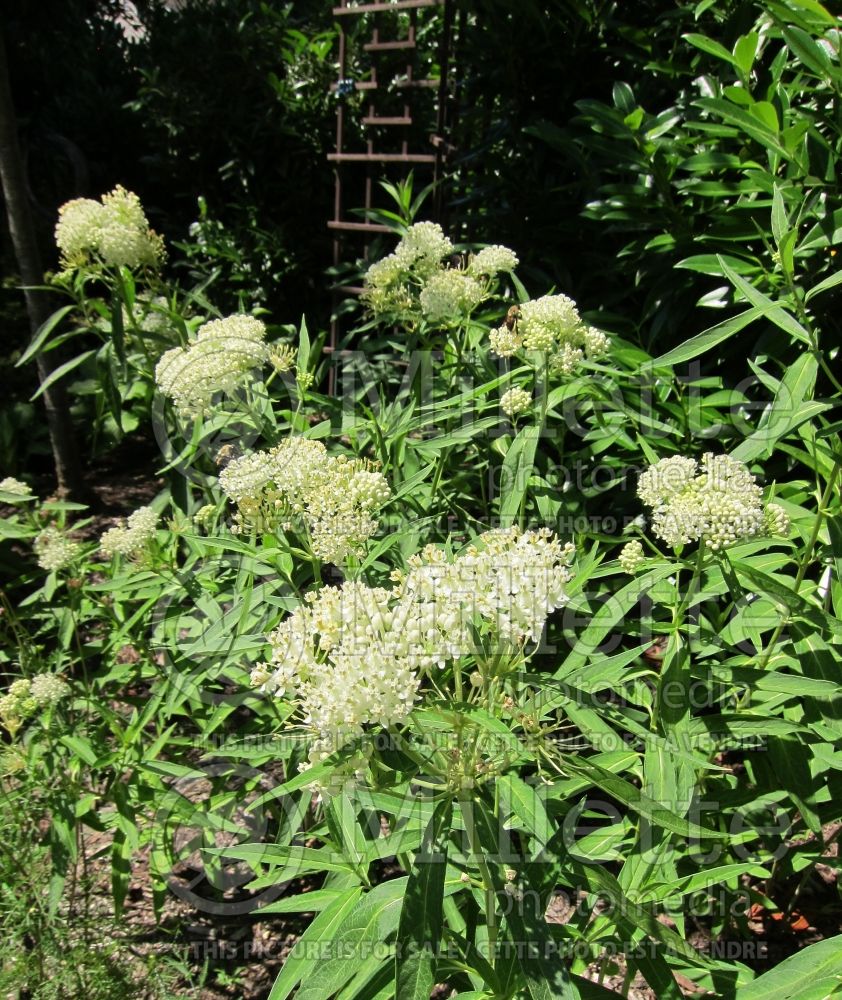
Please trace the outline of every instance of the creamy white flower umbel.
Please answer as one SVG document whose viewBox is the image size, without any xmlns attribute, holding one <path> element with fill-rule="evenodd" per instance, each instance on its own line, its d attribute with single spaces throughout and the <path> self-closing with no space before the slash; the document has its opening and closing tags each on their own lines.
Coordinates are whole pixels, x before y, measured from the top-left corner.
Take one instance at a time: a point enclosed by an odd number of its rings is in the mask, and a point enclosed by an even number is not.
<svg viewBox="0 0 842 1000">
<path fill-rule="evenodd" d="M 430 222 L 422 222 L 411 225 L 400 241 L 394 253 L 394 257 L 403 269 L 413 268 L 419 274 L 431 274 L 438 270 L 441 260 L 453 253 L 453 245 L 449 238 L 444 235 L 442 228 L 438 224 Z"/>
<path fill-rule="evenodd" d="M 70 695 L 72 689 L 60 676 L 52 674 L 38 674 L 31 678 L 19 678 L 12 682 L 7 692 L 0 697 L 0 721 L 7 730 L 14 734 L 20 727 L 25 719 L 33 715 L 38 709 L 51 708 Z"/>
<path fill-rule="evenodd" d="M 486 532 L 456 557 L 430 545 L 410 560 L 407 572 L 394 574 L 394 588 L 371 588 L 355 580 L 311 594 L 268 638 L 273 650 L 270 661 L 259 665 L 252 673 L 252 684 L 295 703 L 314 738 L 309 760 L 314 764 L 364 732 L 365 726 L 391 726 L 407 718 L 418 698 L 422 675 L 464 656 L 503 649 L 513 658 L 527 642 L 540 639 L 548 614 L 565 603 L 572 545 L 563 546 L 549 530 L 523 532 L 514 527 Z"/>
<path fill-rule="evenodd" d="M 701 458 L 701 467 L 695 459 L 677 456 L 662 459 L 641 475 L 638 484 L 638 496 L 651 509 L 653 532 L 669 545 L 674 547 L 703 539 L 711 549 L 717 550 L 759 535 L 789 533 L 789 520 L 783 508 L 776 504 L 770 504 L 764 509 L 762 492 L 746 465 L 730 456 L 707 453 Z"/>
<path fill-rule="evenodd" d="M 147 505 L 138 509 L 128 516 L 125 524 L 120 524 L 105 531 L 100 538 L 100 547 L 104 554 L 111 556 L 118 554 L 130 557 L 138 555 L 155 536 L 159 518 L 158 514 Z"/>
<path fill-rule="evenodd" d="M 32 494 L 32 488 L 27 484 L 12 477 L 7 477 L 0 481 L 0 491 L 22 497 L 30 497 Z"/>
<path fill-rule="evenodd" d="M 514 417 L 530 408 L 532 404 L 532 397 L 530 393 L 519 387 L 514 387 L 503 394 L 500 400 L 500 406 L 504 413 L 510 417 Z"/>
<path fill-rule="evenodd" d="M 54 526 L 48 526 L 36 538 L 33 546 L 39 566 L 48 571 L 56 571 L 66 568 L 80 556 L 82 549 L 81 544 L 68 538 L 63 531 Z"/>
<path fill-rule="evenodd" d="M 269 359 L 270 350 L 265 341 L 265 325 L 252 316 L 238 314 L 208 322 L 199 327 L 195 339 L 185 347 L 174 348 L 164 353 L 156 365 L 155 380 L 160 390 L 173 400 L 179 412 L 188 417 L 200 415 L 208 406 L 216 393 L 229 393 L 247 381 L 247 376 L 256 368 L 262 367 Z"/>
<path fill-rule="evenodd" d="M 556 373 L 567 375 L 575 371 L 585 358 L 597 358 L 607 354 L 609 343 L 605 333 L 584 323 L 573 300 L 562 294 L 546 296 L 520 304 L 516 320 L 490 333 L 490 345 L 493 352 L 502 357 L 510 357 L 522 348 L 547 353 L 550 370 Z"/>
<path fill-rule="evenodd" d="M 62 256 L 62 265 L 68 269 L 95 263 L 132 268 L 159 265 L 164 256 L 163 240 L 150 228 L 139 197 L 118 185 L 113 191 L 102 196 L 100 203 L 90 199 L 76 199 L 61 205 L 54 236 Z"/>
<path fill-rule="evenodd" d="M 392 254 L 370 266 L 365 277 L 362 299 L 375 317 L 385 317 L 411 323 L 423 320 L 432 324 L 448 325 L 462 323 L 491 293 L 494 276 L 503 271 L 511 272 L 518 264 L 517 256 L 508 248 L 496 245 L 487 247 L 466 261 L 460 260 L 454 265 L 447 260 L 455 249 L 438 224 L 423 221 L 410 227 Z"/>
<path fill-rule="evenodd" d="M 349 554 L 357 552 L 378 528 L 377 513 L 392 495 L 385 477 L 365 460 L 329 455 L 323 442 L 293 436 L 272 449 L 234 459 L 219 475 L 221 489 L 238 505 L 238 530 L 254 529 L 269 532 L 277 530 L 299 529 L 308 533 L 313 554 L 327 562 L 339 565 Z"/>
<path fill-rule="evenodd" d="M 485 298 L 486 292 L 482 285 L 474 278 L 464 271 L 452 267 L 433 274 L 426 282 L 421 290 L 419 298 L 422 313 L 430 322 L 439 322 L 470 314 Z"/>
<path fill-rule="evenodd" d="M 490 245 L 483 248 L 469 260 L 467 271 L 472 275 L 492 277 L 501 272 L 513 272 L 520 262 L 515 253 L 508 248 L 500 245 Z"/>
<path fill-rule="evenodd" d="M 634 575 L 645 561 L 644 552 L 642 545 L 639 541 L 634 540 L 627 543 L 621 551 L 618 557 L 618 561 L 621 568 L 624 572 L 630 575 Z"/>
</svg>

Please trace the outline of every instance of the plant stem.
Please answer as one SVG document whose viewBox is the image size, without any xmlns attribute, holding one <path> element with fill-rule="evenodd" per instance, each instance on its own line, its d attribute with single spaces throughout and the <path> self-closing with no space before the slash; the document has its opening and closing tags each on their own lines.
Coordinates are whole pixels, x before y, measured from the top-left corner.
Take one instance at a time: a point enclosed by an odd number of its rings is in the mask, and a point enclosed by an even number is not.
<svg viewBox="0 0 842 1000">
<path fill-rule="evenodd" d="M 472 796 L 464 791 L 460 791 L 458 797 L 461 813 L 469 841 L 471 852 L 474 856 L 480 873 L 484 889 L 486 921 L 488 936 L 488 962 L 494 968 L 498 930 L 496 908 L 496 894 L 491 873 L 484 856 L 474 821 L 473 815 L 474 803 Z"/>
</svg>

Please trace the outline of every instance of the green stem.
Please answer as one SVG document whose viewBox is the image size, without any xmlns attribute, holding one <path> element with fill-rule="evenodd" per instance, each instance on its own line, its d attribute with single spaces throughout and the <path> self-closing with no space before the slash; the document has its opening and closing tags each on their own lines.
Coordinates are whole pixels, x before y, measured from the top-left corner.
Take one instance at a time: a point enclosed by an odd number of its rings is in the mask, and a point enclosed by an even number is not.
<svg viewBox="0 0 842 1000">
<path fill-rule="evenodd" d="M 458 797 L 461 813 L 469 841 L 471 852 L 474 856 L 482 881 L 485 899 L 486 922 L 488 935 L 488 960 L 490 965 L 494 968 L 497 943 L 498 929 L 496 909 L 496 894 L 491 873 L 484 856 L 474 821 L 473 814 L 474 804 L 472 796 L 465 792 L 460 792 Z"/>
</svg>

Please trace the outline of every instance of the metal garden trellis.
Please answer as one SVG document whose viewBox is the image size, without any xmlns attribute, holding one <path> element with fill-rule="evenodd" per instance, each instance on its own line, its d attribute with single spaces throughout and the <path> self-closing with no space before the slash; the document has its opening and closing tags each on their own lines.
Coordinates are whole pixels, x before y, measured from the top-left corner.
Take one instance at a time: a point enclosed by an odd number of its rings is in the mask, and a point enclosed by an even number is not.
<svg viewBox="0 0 842 1000">
<path fill-rule="evenodd" d="M 431 215 L 441 223 L 444 205 L 442 181 L 457 112 L 453 77 L 454 0 L 401 0 L 354 3 L 342 0 L 332 11 L 339 24 L 339 79 L 331 88 L 337 96 L 336 151 L 327 155 L 335 170 L 334 216 L 327 224 L 334 234 L 333 261 L 335 267 L 342 261 L 350 240 L 357 235 L 357 248 L 366 254 L 373 235 L 390 231 L 389 227 L 371 219 L 376 181 L 395 168 L 410 168 L 422 178 L 434 181 Z M 371 58 L 366 80 L 348 79 L 349 30 L 361 21 L 372 34 L 360 49 Z M 365 148 L 350 148 L 347 133 L 349 109 L 345 100 L 357 91 L 366 93 L 365 110 L 357 123 L 362 128 L 355 144 Z M 434 32 L 438 75 L 416 76 L 422 47 Z M 361 172 L 363 181 L 359 200 L 349 207 L 348 187 L 352 180 L 359 181 Z M 338 337 L 338 321 L 332 320 L 328 351 L 335 351 Z M 359 294 L 359 287 L 343 285 L 336 289 L 337 295 Z M 435 93 L 434 107 L 425 106 L 419 95 Z M 348 217 L 349 209 L 362 210 L 363 220 Z M 426 139 L 419 140 L 419 130 L 426 131 Z M 405 57 L 395 64 L 395 55 Z"/>
</svg>

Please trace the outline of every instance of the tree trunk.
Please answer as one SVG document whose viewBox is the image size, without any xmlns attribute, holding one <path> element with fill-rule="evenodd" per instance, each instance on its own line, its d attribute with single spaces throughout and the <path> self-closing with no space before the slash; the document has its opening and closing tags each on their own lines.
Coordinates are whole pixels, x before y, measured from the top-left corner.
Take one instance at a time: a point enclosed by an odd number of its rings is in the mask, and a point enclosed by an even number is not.
<svg viewBox="0 0 842 1000">
<path fill-rule="evenodd" d="M 53 311 L 48 293 L 37 288 L 45 281 L 29 203 L 27 187 L 18 140 L 16 118 L 12 99 L 4 41 L 0 31 L 0 175 L 12 242 L 24 290 L 30 326 L 33 336 Z M 66 392 L 63 385 L 55 383 L 42 394 L 45 406 L 49 433 L 53 453 L 59 496 L 79 498 L 85 493 Z M 55 367 L 51 354 L 39 354 L 36 359 L 39 380 L 43 383 Z"/>
</svg>

